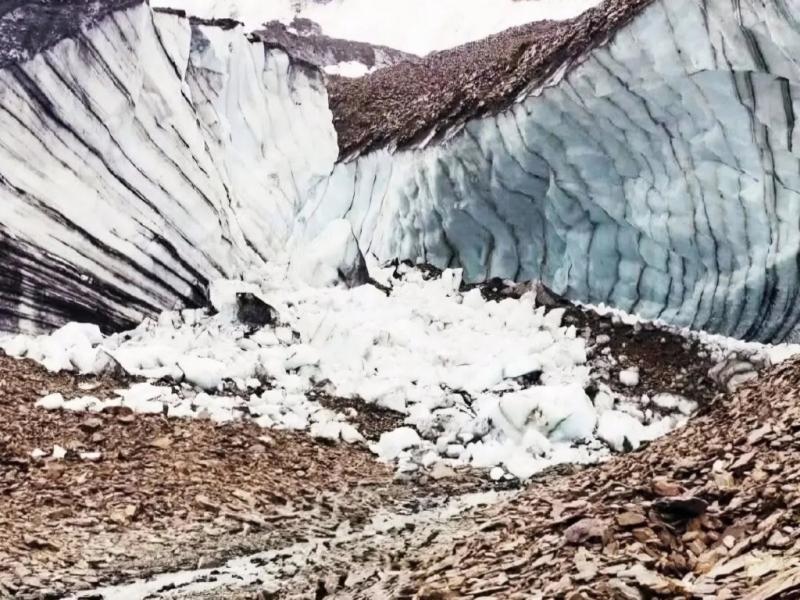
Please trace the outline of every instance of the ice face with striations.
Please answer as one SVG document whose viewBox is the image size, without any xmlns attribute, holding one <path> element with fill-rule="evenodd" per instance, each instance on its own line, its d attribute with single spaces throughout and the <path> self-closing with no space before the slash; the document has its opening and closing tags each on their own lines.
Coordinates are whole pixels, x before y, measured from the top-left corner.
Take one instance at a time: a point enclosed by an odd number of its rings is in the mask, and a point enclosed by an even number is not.
<svg viewBox="0 0 800 600">
<path fill-rule="evenodd" d="M 608 44 L 592 51 L 578 67 L 524 96 L 509 111 L 470 122 L 445 142 L 396 153 L 380 150 L 339 165 L 301 215 L 305 226 L 315 231 L 332 217 L 348 217 L 364 249 L 381 257 L 420 257 L 439 266 L 462 266 L 471 281 L 496 276 L 525 280 L 540 278 L 558 291 L 583 301 L 609 304 L 646 316 L 738 337 L 763 340 L 797 339 L 800 230 L 800 132 L 796 125 L 800 94 L 800 0 L 740 0 L 663 0 L 652 3 Z"/>
<path fill-rule="evenodd" d="M 0 70 L 0 249 L 4 267 L 0 279 L 0 330 L 44 329 L 71 320 L 98 322 L 108 329 L 131 326 L 167 307 L 204 304 L 207 281 L 221 275 L 235 276 L 254 263 L 262 263 L 285 243 L 300 206 L 315 181 L 329 173 L 338 150 L 321 74 L 292 62 L 286 54 L 248 41 L 240 27 L 228 30 L 153 11 L 144 3 L 128 5 L 26 60 L 7 61 Z M 16 27 L 14 13 L 2 16 L 5 26 Z"/>
<path fill-rule="evenodd" d="M 655 0 L 607 43 L 587 52 L 573 69 L 568 63 L 543 85 L 525 91 L 509 109 L 470 121 L 443 140 L 400 152 L 385 148 L 336 164 L 337 145 L 322 74 L 245 38 L 243 28 L 228 29 L 157 12 L 135 1 L 104 0 L 119 7 L 62 40 L 0 62 L 0 228 L 0 329 L 46 329 L 72 319 L 99 322 L 107 329 L 122 328 L 162 309 L 204 303 L 206 282 L 221 277 L 235 277 L 281 250 L 290 238 L 313 239 L 334 219 L 348 219 L 363 251 L 380 259 L 411 258 L 463 269 L 471 281 L 497 276 L 526 280 L 538 278 L 573 299 L 609 304 L 640 315 L 744 338 L 767 340 L 799 338 L 800 170 L 796 121 L 800 80 L 800 0 Z M 2 38 L 16 27 L 37 27 L 12 11 L 0 16 Z"/>
</svg>

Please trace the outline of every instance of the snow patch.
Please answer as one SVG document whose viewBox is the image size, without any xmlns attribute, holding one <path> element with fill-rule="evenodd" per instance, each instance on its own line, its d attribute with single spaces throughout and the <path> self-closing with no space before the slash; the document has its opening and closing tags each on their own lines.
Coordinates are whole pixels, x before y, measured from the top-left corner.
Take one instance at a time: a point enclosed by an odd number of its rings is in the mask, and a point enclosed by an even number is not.
<svg viewBox="0 0 800 600">
<path fill-rule="evenodd" d="M 362 63 L 357 61 L 346 61 L 333 65 L 325 66 L 323 70 L 330 75 L 336 75 L 349 78 L 360 78 L 374 70 Z"/>
</svg>

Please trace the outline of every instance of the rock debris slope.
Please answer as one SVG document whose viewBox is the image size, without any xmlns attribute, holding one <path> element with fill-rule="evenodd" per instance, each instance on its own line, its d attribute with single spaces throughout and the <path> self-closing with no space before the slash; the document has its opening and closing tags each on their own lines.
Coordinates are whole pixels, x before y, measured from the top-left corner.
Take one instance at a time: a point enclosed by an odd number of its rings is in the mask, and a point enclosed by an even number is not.
<svg viewBox="0 0 800 600">
<path fill-rule="evenodd" d="M 325 573 L 338 572 L 344 584 L 326 578 L 328 598 L 569 598 L 590 599 L 701 598 L 761 600 L 795 598 L 800 587 L 800 557 L 798 443 L 798 389 L 800 366 L 796 361 L 773 370 L 760 384 L 747 386 L 734 395 L 718 398 L 709 411 L 684 429 L 658 441 L 643 452 L 619 458 L 597 468 L 535 484 L 514 499 L 478 511 L 454 528 L 421 529 L 405 535 L 378 557 L 366 547 L 344 548 L 323 567 Z M 306 582 L 299 582 L 297 588 L 297 599 Z"/>
<path fill-rule="evenodd" d="M 573 19 L 523 26 L 476 43 L 384 69 L 355 82 L 331 79 L 331 114 L 321 73 L 262 42 L 250 42 L 234 22 L 193 21 L 131 2 L 42 8 L 30 0 L 4 12 L 5 31 L 19 25 L 3 61 L 0 243 L 7 258 L 0 301 L 0 330 L 47 329 L 71 319 L 101 321 L 106 329 L 123 328 L 160 309 L 203 304 L 208 280 L 240 275 L 295 239 L 314 238 L 335 217 L 349 219 L 363 251 L 380 259 L 419 258 L 439 266 L 463 267 L 468 281 L 499 277 L 540 280 L 571 299 L 610 304 L 643 316 L 744 338 L 772 341 L 796 338 L 799 318 L 797 263 L 800 229 L 796 112 L 800 31 L 797 0 L 669 0 L 608 0 Z M 64 26 L 67 9 L 78 21 Z"/>
</svg>

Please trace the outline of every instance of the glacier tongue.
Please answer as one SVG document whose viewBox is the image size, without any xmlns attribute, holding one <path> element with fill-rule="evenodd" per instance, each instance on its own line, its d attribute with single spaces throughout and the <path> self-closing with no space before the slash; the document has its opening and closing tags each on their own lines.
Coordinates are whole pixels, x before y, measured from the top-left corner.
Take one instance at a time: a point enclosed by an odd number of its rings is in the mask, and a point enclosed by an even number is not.
<svg viewBox="0 0 800 600">
<path fill-rule="evenodd" d="M 98 322 L 108 329 L 130 326 L 166 307 L 204 304 L 208 279 L 239 274 L 249 265 L 261 263 L 286 242 L 296 213 L 309 188 L 329 173 L 338 150 L 321 74 L 291 61 L 286 54 L 247 40 L 242 29 L 228 30 L 149 10 L 145 3 L 112 13 L 75 36 L 63 40 L 29 60 L 0 70 L 0 204 L 0 242 L 5 267 L 0 279 L 0 330 L 48 328 L 72 319 Z"/>
</svg>

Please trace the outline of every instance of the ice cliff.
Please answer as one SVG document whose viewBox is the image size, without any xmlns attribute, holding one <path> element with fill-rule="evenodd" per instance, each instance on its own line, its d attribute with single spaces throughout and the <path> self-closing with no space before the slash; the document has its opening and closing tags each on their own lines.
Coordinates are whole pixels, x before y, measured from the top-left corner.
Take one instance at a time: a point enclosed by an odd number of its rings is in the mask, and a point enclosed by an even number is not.
<svg viewBox="0 0 800 600">
<path fill-rule="evenodd" d="M 663 0 L 649 4 L 608 42 L 575 59 L 576 67 L 565 59 L 547 80 L 523 93 L 505 109 L 436 133 L 447 141 L 418 143 L 397 152 L 382 148 L 341 164 L 301 216 L 313 230 L 335 215 L 349 217 L 364 248 L 380 256 L 420 257 L 439 266 L 464 266 L 468 279 L 481 280 L 495 276 L 525 280 L 538 278 L 575 300 L 610 304 L 648 317 L 743 338 L 766 340 L 796 339 L 800 315 L 798 263 L 800 236 L 800 133 L 796 126 L 800 78 L 800 5 L 798 1 Z"/>
<path fill-rule="evenodd" d="M 203 304 L 209 279 L 235 276 L 252 263 L 264 260 L 285 243 L 296 213 L 315 180 L 328 174 L 338 151 L 321 74 L 282 53 L 248 41 L 242 29 L 231 23 L 191 22 L 179 15 L 155 12 L 142 2 L 102 2 L 96 14 L 81 2 L 55 4 L 44 1 L 23 3 L 0 17 L 0 37 L 7 50 L 0 65 L 0 204 L 0 329 L 45 329 L 71 319 L 100 323 L 108 330 L 131 326 L 165 308 Z M 39 46 L 29 32 L 48 32 Z"/>
<path fill-rule="evenodd" d="M 336 217 L 349 219 L 364 251 L 383 259 L 399 257 L 464 268 L 467 278 L 539 279 L 575 300 L 610 304 L 643 316 L 754 340 L 799 338 L 800 168 L 796 119 L 800 79 L 800 0 L 608 0 L 575 20 L 543 25 L 431 56 L 431 64 L 461 71 L 412 99 L 413 86 L 386 87 L 388 81 L 421 80 L 427 65 L 400 64 L 348 85 L 332 83 L 331 114 L 323 76 L 314 68 L 246 37 L 236 23 L 191 21 L 177 14 L 155 12 L 141 3 L 104 0 L 69 28 L 52 15 L 71 8 L 42 1 L 22 3 L 0 17 L 3 50 L 0 66 L 0 221 L 0 329 L 44 329 L 71 319 L 101 322 L 108 330 L 124 327 L 162 308 L 203 304 L 208 280 L 236 275 L 282 250 L 290 237 L 312 238 Z M 19 27 L 46 32 L 35 46 L 8 38 Z M 428 114 L 401 113 L 403 108 L 432 104 L 450 94 L 453 101 Z M 412 137 L 390 127 L 408 122 L 419 128 Z M 501 62 L 473 60 L 496 50 Z M 491 80 L 491 94 L 480 87 Z"/>
</svg>

